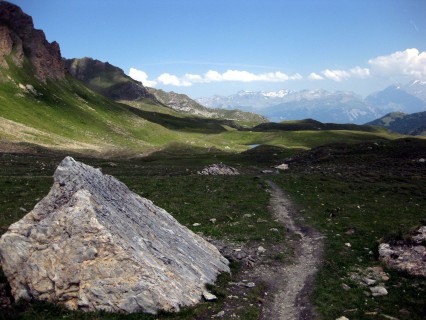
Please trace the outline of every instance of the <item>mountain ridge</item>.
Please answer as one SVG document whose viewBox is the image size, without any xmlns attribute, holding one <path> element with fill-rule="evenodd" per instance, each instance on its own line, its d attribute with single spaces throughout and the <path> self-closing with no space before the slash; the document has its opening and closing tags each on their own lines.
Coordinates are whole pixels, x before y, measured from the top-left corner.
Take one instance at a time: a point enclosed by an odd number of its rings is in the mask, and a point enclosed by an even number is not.
<svg viewBox="0 0 426 320">
<path fill-rule="evenodd" d="M 426 110 L 426 83 L 418 80 L 401 87 L 394 85 L 372 94 L 364 98 L 350 91 L 336 91 L 332 92 L 321 89 L 294 91 L 282 89 L 277 91 L 240 91 L 235 94 L 227 96 L 198 97 L 197 101 L 203 105 L 214 108 L 240 108 L 244 110 L 257 112 L 276 122 L 284 120 L 294 120 L 308 118 L 313 118 L 322 122 L 352 123 L 361 124 L 374 120 L 390 112 L 399 111 L 410 113 Z"/>
</svg>

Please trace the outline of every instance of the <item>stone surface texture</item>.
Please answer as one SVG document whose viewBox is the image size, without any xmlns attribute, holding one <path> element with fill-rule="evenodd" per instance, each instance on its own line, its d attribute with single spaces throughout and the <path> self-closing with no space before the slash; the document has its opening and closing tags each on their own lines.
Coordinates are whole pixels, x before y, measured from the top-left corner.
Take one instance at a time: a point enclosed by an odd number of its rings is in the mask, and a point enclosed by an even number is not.
<svg viewBox="0 0 426 320">
<path fill-rule="evenodd" d="M 403 271 L 415 276 L 421 276 L 426 277 L 426 226 L 421 226 L 413 236 L 412 234 L 410 241 L 399 241 L 393 244 L 389 243 L 383 243 L 379 245 L 379 253 L 380 259 L 390 267 L 400 271 Z"/>
<path fill-rule="evenodd" d="M 222 163 L 217 163 L 219 164 L 213 164 L 206 167 L 202 169 L 202 170 L 197 173 L 200 175 L 239 175 L 239 174 L 238 170 L 232 167 L 226 165 Z"/>
<path fill-rule="evenodd" d="M 34 72 L 37 78 L 44 82 L 48 79 L 52 79 L 56 80 L 65 78 L 65 67 L 61 55 L 58 42 L 48 42 L 43 31 L 35 29 L 32 18 L 26 14 L 17 6 L 5 1 L 0 1 L 0 67 L 6 68 L 10 67 L 5 59 L 10 56 L 14 64 L 19 67 L 23 67 L 25 55 L 30 60 L 34 68 Z"/>
<path fill-rule="evenodd" d="M 132 192 L 114 177 L 102 174 L 100 170 L 76 161 L 70 157 L 65 157 L 54 173 L 54 183 L 48 195 L 37 204 L 34 209 L 19 221 L 11 225 L 8 231 L 0 238 L 0 257 L 4 273 L 7 277 L 15 299 L 35 299 L 61 303 L 71 309 L 94 310 L 104 310 L 116 312 L 129 312 L 142 311 L 155 314 L 158 310 L 178 311 L 181 306 L 193 305 L 201 300 L 205 283 L 214 283 L 219 272 L 229 272 L 228 262 L 215 247 L 179 223 L 169 214 L 149 201 Z"/>
</svg>

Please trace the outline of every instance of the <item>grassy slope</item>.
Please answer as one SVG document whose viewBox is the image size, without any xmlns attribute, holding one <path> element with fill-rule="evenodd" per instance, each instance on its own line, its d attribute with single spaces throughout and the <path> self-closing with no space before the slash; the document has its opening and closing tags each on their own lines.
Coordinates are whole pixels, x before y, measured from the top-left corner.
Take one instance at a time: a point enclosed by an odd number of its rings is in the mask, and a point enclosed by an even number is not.
<svg viewBox="0 0 426 320">
<path fill-rule="evenodd" d="M 424 165 L 412 160 L 425 157 L 426 141 L 413 139 L 348 145 L 341 144 L 319 149 L 300 156 L 299 160 L 289 165 L 291 169 L 276 176 L 269 176 L 288 191 L 308 223 L 319 229 L 326 237 L 326 248 L 323 266 L 318 274 L 314 301 L 323 319 L 335 319 L 343 315 L 351 319 L 381 319 L 383 314 L 403 319 L 422 319 L 425 309 L 426 280 L 386 270 L 391 276 L 386 285 L 390 295 L 376 298 L 364 295 L 366 290 L 349 279 L 352 272 L 372 266 L 380 265 L 375 255 L 379 239 L 394 237 L 408 232 L 426 217 L 421 209 L 426 207 L 426 173 Z M 157 157 L 127 161 L 118 159 L 113 166 L 108 160 L 96 159 L 82 159 L 87 163 L 102 168 L 103 172 L 116 176 L 136 192 L 150 199 L 173 214 L 180 222 L 197 232 L 202 232 L 206 235 L 241 243 L 257 242 L 266 239 L 263 244 L 266 248 L 286 241 L 285 232 L 268 213 L 268 194 L 262 181 L 254 178 L 258 173 L 258 166 L 266 167 L 280 159 L 265 159 L 262 155 L 272 152 L 286 157 L 287 151 L 274 148 L 267 151 L 264 147 L 260 154 L 254 151 L 248 153 L 248 157 L 222 153 L 175 155 L 163 153 Z M 7 226 L 21 217 L 48 191 L 52 181 L 50 176 L 61 157 L 23 156 L 3 155 L 0 159 L 0 219 L 1 233 L 5 231 Z M 75 313 L 45 304 L 17 305 L 6 316 L 21 316 L 25 319 L 52 319 L 66 317 L 70 319 L 196 319 L 208 319 L 232 300 L 224 298 L 231 294 L 226 283 L 230 281 L 236 281 L 240 275 L 236 269 L 231 278 L 222 278 L 214 291 L 219 293 L 220 299 L 215 304 L 204 303 L 176 315 L 161 315 L 156 317 L 138 314 L 132 315 L 87 314 Z M 205 165 L 219 160 L 233 165 L 243 172 L 244 176 L 202 177 L 192 174 Z M 244 319 L 258 319 L 260 307 L 257 302 L 262 295 L 261 291 L 247 291 L 247 302 L 237 313 Z M 285 236 L 270 232 L 269 228 L 279 228 Z M 255 220 L 244 218 L 246 213 L 255 215 Z M 352 287 L 348 292 L 342 289 L 343 283 Z M 288 261 L 288 252 L 284 254 L 282 261 Z M 345 233 L 353 227 L 355 234 Z M 211 218 L 217 218 L 215 225 L 210 222 Z M 257 219 L 263 219 L 264 223 L 254 223 Z M 202 224 L 194 228 L 194 222 Z M 350 248 L 344 245 L 351 242 Z"/>
<path fill-rule="evenodd" d="M 5 79 L 8 75 L 15 80 L 0 83 L 0 139 L 20 142 L 22 141 L 62 149 L 89 150 L 108 155 L 133 154 L 161 149 L 172 143 L 179 143 L 183 145 L 209 148 L 213 146 L 228 151 L 244 151 L 248 144 L 266 144 L 290 147 L 311 147 L 326 143 L 345 140 L 352 142 L 380 138 L 394 138 L 395 136 L 381 132 L 372 133 L 353 131 L 299 131 L 293 132 L 275 131 L 261 132 L 239 131 L 231 127 L 232 123 L 222 120 L 185 117 L 167 108 L 158 108 L 149 103 L 140 102 L 131 106 L 116 103 L 88 89 L 79 82 L 70 77 L 60 82 L 49 82 L 45 85 L 38 82 L 28 75 L 31 71 L 28 65 L 23 69 L 13 68 L 2 72 Z M 19 84 L 32 85 L 38 93 L 37 95 L 19 88 Z"/>
<path fill-rule="evenodd" d="M 405 235 L 426 221 L 426 215 L 422 208 L 426 208 L 426 166 L 415 161 L 426 156 L 426 140 L 417 140 L 413 139 L 354 146 L 337 146 L 323 149 L 327 152 L 318 152 L 317 161 L 309 161 L 296 167 L 293 172 L 276 177 L 276 181 L 287 190 L 298 204 L 309 224 L 319 229 L 326 237 L 326 246 L 323 265 L 317 277 L 314 301 L 324 319 L 335 319 L 343 315 L 351 319 L 375 319 L 384 315 L 389 315 L 399 319 L 424 319 L 425 313 L 426 280 L 389 270 L 390 280 L 385 283 L 390 295 L 382 297 L 367 296 L 368 288 L 362 287 L 351 279 L 351 274 L 369 267 L 381 265 L 377 258 L 377 249 L 379 242 L 384 239 L 394 239 Z M 342 289 L 344 283 L 352 288 L 347 291 Z M 347 247 L 344 243 L 351 243 L 351 248 Z M 347 231 L 353 229 L 353 233 Z"/>
</svg>

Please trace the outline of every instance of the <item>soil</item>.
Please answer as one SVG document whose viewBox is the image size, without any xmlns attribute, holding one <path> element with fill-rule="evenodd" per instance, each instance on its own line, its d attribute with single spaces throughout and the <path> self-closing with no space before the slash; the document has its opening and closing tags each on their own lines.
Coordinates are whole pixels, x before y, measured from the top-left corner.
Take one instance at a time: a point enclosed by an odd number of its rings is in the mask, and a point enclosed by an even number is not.
<svg viewBox="0 0 426 320">
<path fill-rule="evenodd" d="M 310 297 L 312 293 L 314 277 L 317 270 L 320 264 L 323 250 L 323 237 L 320 233 L 313 229 L 303 225 L 303 218 L 299 216 L 297 211 L 284 192 L 277 185 L 270 181 L 268 181 L 271 191 L 271 209 L 278 220 L 286 226 L 290 239 L 290 243 L 294 251 L 294 256 L 292 263 L 275 267 L 265 265 L 260 267 L 255 271 L 269 287 L 273 297 L 272 299 L 267 299 L 264 305 L 261 319 L 283 319 L 287 320 L 314 319 L 318 317 L 310 301 Z"/>
</svg>

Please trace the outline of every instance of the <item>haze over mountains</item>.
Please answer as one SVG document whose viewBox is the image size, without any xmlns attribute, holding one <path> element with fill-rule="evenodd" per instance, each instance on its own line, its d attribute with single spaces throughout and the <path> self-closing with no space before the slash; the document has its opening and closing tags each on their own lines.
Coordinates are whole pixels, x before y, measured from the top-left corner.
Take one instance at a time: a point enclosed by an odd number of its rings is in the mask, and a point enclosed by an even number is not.
<svg viewBox="0 0 426 320">
<path fill-rule="evenodd" d="M 324 122 L 347 123 L 363 124 L 383 116 L 388 113 L 393 112 L 415 113 L 426 110 L 426 81 L 417 80 L 404 85 L 392 85 L 379 92 L 369 95 L 364 99 L 360 96 L 352 92 L 316 90 L 290 91 L 286 90 L 272 91 L 241 91 L 233 95 L 205 97 L 197 99 L 200 104 L 213 108 L 237 108 L 247 111 L 257 112 L 276 122 L 288 120 L 311 118 Z"/>
</svg>

